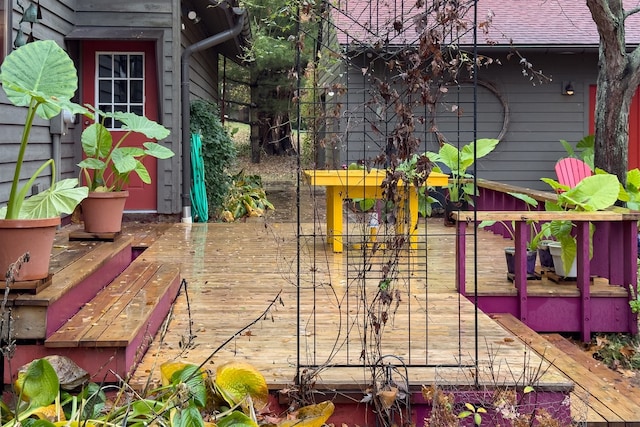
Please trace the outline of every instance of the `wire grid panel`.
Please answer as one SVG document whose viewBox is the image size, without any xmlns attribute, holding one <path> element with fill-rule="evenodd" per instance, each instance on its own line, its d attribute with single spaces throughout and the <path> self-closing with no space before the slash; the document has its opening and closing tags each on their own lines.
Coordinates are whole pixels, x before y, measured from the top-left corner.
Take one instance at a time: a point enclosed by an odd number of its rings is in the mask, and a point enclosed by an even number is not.
<svg viewBox="0 0 640 427">
<path fill-rule="evenodd" d="M 442 365 L 473 365 L 478 340 L 473 306 L 463 303 L 453 287 L 453 277 L 442 274 L 432 266 L 453 263 L 453 258 L 442 260 L 442 253 L 431 253 L 428 242 L 432 239 L 425 221 L 410 223 L 410 210 L 399 186 L 403 179 L 408 185 L 410 178 L 406 173 L 415 155 L 434 150 L 445 140 L 457 145 L 465 144 L 474 136 L 475 92 L 450 73 L 432 73 L 441 56 L 436 50 L 423 49 L 426 35 L 440 35 L 434 46 L 445 41 L 453 46 L 472 41 L 470 34 L 475 22 L 462 26 L 442 14 L 445 2 L 420 2 L 348 0 L 326 4 L 318 18 L 319 32 L 303 34 L 307 44 L 315 43 L 317 60 L 313 66 L 306 66 L 307 86 L 301 85 L 297 96 L 300 122 L 304 128 L 301 145 L 309 169 L 352 169 L 389 171 L 379 195 L 372 201 L 362 196 L 343 195 L 344 205 L 339 207 L 343 222 L 335 221 L 335 208 L 325 201 L 336 199 L 314 193 L 314 212 L 324 211 L 328 219 L 300 225 L 301 266 L 299 329 L 299 362 L 302 367 L 369 367 L 386 355 L 394 355 L 407 366 L 431 368 Z M 459 2 L 462 10 L 473 20 L 472 1 Z M 325 191 L 351 191 L 358 186 L 347 182 L 345 189 Z M 334 239 L 339 239 L 342 251 L 332 252 L 336 247 Z M 443 199 L 442 192 L 425 193 Z M 307 182 L 301 182 L 301 191 L 308 191 Z M 429 276 L 434 271 L 438 280 L 432 281 Z"/>
</svg>

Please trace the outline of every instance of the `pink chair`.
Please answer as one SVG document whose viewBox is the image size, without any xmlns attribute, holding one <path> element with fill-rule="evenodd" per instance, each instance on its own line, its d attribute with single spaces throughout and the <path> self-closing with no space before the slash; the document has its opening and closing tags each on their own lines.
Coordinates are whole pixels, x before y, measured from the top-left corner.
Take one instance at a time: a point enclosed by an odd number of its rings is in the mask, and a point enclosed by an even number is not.
<svg viewBox="0 0 640 427">
<path fill-rule="evenodd" d="M 558 161 L 555 166 L 555 171 L 558 178 L 558 182 L 571 188 L 575 187 L 581 180 L 592 175 L 593 173 L 590 167 L 584 162 L 576 158 L 565 158 Z"/>
</svg>

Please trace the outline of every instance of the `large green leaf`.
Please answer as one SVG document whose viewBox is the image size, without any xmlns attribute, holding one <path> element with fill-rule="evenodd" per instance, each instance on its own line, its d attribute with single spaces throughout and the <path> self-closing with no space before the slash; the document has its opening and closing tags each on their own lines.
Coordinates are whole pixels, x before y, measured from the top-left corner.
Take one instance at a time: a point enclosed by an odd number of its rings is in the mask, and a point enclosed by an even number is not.
<svg viewBox="0 0 640 427">
<path fill-rule="evenodd" d="M 522 193 L 508 192 L 508 194 L 515 198 L 523 201 L 529 206 L 537 207 L 538 205 L 538 201 L 530 196 Z"/>
<path fill-rule="evenodd" d="M 26 219 L 49 218 L 55 217 L 61 214 L 71 214 L 75 208 L 88 194 L 88 187 L 78 187 L 78 178 L 70 178 L 54 183 L 52 187 L 25 200 L 22 205 L 20 212 L 20 218 Z"/>
<path fill-rule="evenodd" d="M 172 157 L 176 154 L 172 150 L 157 143 L 150 142 L 146 142 L 142 145 L 145 147 L 145 153 L 156 158 L 161 159 L 167 159 Z"/>
<path fill-rule="evenodd" d="M 437 160 L 443 163 L 454 173 L 460 170 L 464 171 L 466 168 L 464 165 L 460 164 L 460 153 L 458 149 L 450 144 L 446 143 L 442 145 L 439 151 Z"/>
<path fill-rule="evenodd" d="M 151 138 L 159 140 L 166 138 L 170 132 L 167 128 L 143 116 L 139 116 L 133 113 L 123 112 L 117 112 L 110 114 L 108 113 L 105 115 L 110 116 L 123 123 L 122 130 L 127 130 L 144 134 L 147 138 Z"/>
<path fill-rule="evenodd" d="M 44 119 L 49 119 L 57 115 L 65 105 L 70 106 L 70 100 L 74 95 L 77 88 L 77 73 L 73 62 L 62 48 L 52 40 L 44 40 L 27 44 L 16 50 L 6 57 L 0 69 L 2 84 L 8 98 L 15 106 L 29 106 L 33 97 L 41 104 L 36 113 Z"/>
<path fill-rule="evenodd" d="M 124 174 L 128 173 L 132 171 L 136 168 L 137 162 L 134 156 L 130 154 L 132 152 L 126 148 L 130 148 L 132 147 L 115 148 L 112 153 L 112 158 L 113 164 L 118 174 Z"/>
<path fill-rule="evenodd" d="M 204 427 L 204 421 L 200 412 L 196 406 L 192 402 L 186 407 L 178 410 L 173 417 L 171 425 L 173 427 Z"/>
<path fill-rule="evenodd" d="M 95 158 L 87 158 L 78 163 L 79 168 L 80 167 L 86 169 L 101 169 L 105 167 L 105 162 L 99 159 Z"/>
<path fill-rule="evenodd" d="M 150 175 L 148 171 L 142 162 L 136 160 L 136 166 L 134 169 L 135 172 L 143 183 L 147 184 L 151 184 L 152 180 Z"/>
<path fill-rule="evenodd" d="M 215 383 L 217 389 L 228 403 L 234 405 L 244 401 L 247 396 L 250 396 L 256 409 L 260 410 L 266 406 L 268 402 L 268 388 L 263 375 L 250 364 L 242 362 L 230 362 L 217 367 Z"/>
<path fill-rule="evenodd" d="M 219 427 L 258 427 L 258 424 L 246 415 L 238 411 L 233 411 L 232 413 L 222 418 L 215 423 Z"/>
<path fill-rule="evenodd" d="M 184 368 L 179 370 L 173 374 L 171 380 L 174 385 L 181 384 L 185 384 L 189 391 L 190 400 L 197 406 L 201 408 L 205 406 L 207 399 L 207 393 L 205 383 L 205 377 L 204 375 L 197 365 L 187 364 Z"/>
<path fill-rule="evenodd" d="M 611 174 L 598 174 L 584 178 L 573 188 L 559 195 L 558 202 L 562 205 L 566 205 L 575 206 L 578 210 L 591 211 L 604 210 L 614 205 L 618 198 L 620 184 L 616 176 Z"/>
<path fill-rule="evenodd" d="M 461 149 L 461 163 L 465 165 L 465 169 L 472 165 L 474 161 L 474 155 L 476 160 L 484 157 L 493 151 L 499 142 L 499 139 L 492 139 L 484 138 L 473 141 L 466 145 Z"/>
<path fill-rule="evenodd" d="M 111 134 L 106 127 L 99 123 L 94 123 L 88 127 L 82 132 L 81 139 L 83 151 L 87 157 L 101 159 L 106 158 L 111 150 L 113 142 Z"/>
<path fill-rule="evenodd" d="M 59 380 L 55 371 L 49 362 L 45 359 L 36 359 L 29 364 L 26 370 L 19 372 L 17 380 L 15 382 L 15 386 L 21 398 L 29 403 L 29 408 L 36 408 L 46 406 L 53 402 L 58 395 L 59 387 Z"/>
</svg>

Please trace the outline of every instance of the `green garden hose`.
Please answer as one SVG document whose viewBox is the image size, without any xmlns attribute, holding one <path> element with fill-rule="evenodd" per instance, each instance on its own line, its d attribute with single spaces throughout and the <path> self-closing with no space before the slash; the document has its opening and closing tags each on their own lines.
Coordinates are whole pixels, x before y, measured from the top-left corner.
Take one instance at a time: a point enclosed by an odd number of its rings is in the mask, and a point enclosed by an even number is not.
<svg viewBox="0 0 640 427">
<path fill-rule="evenodd" d="M 192 185 L 190 193 L 193 213 L 196 222 L 207 222 L 209 218 L 208 209 L 208 203 L 205 182 L 204 164 L 202 154 L 202 142 L 200 134 L 191 134 L 191 159 Z"/>
</svg>

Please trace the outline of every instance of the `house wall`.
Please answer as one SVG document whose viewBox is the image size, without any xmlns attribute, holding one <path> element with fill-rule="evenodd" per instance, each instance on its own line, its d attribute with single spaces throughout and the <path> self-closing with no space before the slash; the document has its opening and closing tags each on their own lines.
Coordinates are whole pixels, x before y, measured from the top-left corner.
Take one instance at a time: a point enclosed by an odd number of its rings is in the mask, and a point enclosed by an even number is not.
<svg viewBox="0 0 640 427">
<path fill-rule="evenodd" d="M 161 103 L 158 107 L 160 122 L 171 130 L 171 135 L 163 142 L 177 154 L 169 160 L 158 160 L 158 213 L 165 214 L 178 213 L 181 207 L 180 190 L 180 174 L 181 166 L 179 82 L 180 68 L 180 45 L 173 42 L 179 39 L 181 30 L 180 7 L 180 0 L 154 0 L 142 2 L 126 0 L 75 0 L 74 25 L 82 27 L 103 28 L 112 29 L 111 38 L 118 39 L 120 32 L 126 29 L 150 29 L 161 32 L 161 36 L 158 40 L 157 50 L 160 70 L 158 89 L 163 97 Z"/>
<path fill-rule="evenodd" d="M 477 122 L 475 138 L 495 138 L 499 136 L 505 120 L 505 103 L 508 110 L 506 131 L 495 151 L 477 162 L 478 177 L 536 189 L 549 189 L 540 181 L 540 177 L 556 177 L 553 168 L 557 160 L 567 154 L 558 140 L 563 139 L 575 143 L 588 133 L 588 86 L 596 82 L 597 52 L 574 54 L 531 53 L 526 59 L 553 80 L 542 84 L 524 75 L 517 59 L 508 60 L 499 54 L 489 55 L 500 60 L 503 65 L 493 65 L 479 71 L 478 78 L 489 84 L 477 88 Z M 346 96 L 329 99 L 328 107 L 340 105 L 340 113 L 333 136 L 335 148 L 328 144 L 331 150 L 340 152 L 340 163 L 347 164 L 357 161 L 370 161 L 382 153 L 397 119 L 397 113 L 393 105 L 387 104 L 377 90 L 370 73 L 384 81 L 391 82 L 391 87 L 400 93 L 404 90 L 398 77 L 388 75 L 388 68 L 382 62 L 368 59 L 363 55 L 347 63 Z M 434 122 L 425 106 L 416 105 L 413 111 L 416 127 L 414 135 L 420 139 L 421 145 L 417 152 L 428 150 L 438 151 L 438 139 L 430 130 L 435 124 L 449 143 L 461 146 L 474 139 L 473 85 L 463 84 L 459 90 L 452 88 L 442 98 Z M 562 95 L 562 81 L 572 81 L 575 89 L 574 96 Z"/>
<path fill-rule="evenodd" d="M 218 103 L 218 55 L 215 49 L 209 49 L 193 55 L 190 61 L 190 81 L 189 88 L 190 100 L 203 99 Z M 188 20 L 184 20 L 185 24 L 185 29 L 182 33 L 181 43 L 183 49 L 209 36 L 205 31 L 204 22 L 194 23 Z"/>
<path fill-rule="evenodd" d="M 141 2 L 126 0 L 41 0 L 43 20 L 33 26 L 34 39 L 52 39 L 67 49 L 74 60 L 81 64 L 79 42 L 64 39 L 76 27 L 87 27 L 107 30 L 109 36 L 116 39 L 128 29 L 146 29 L 159 36 L 157 48 L 160 74 L 158 91 L 162 94 L 161 103 L 158 107 L 160 122 L 171 130 L 171 135 L 163 142 L 177 154 L 172 159 L 158 161 L 158 213 L 171 214 L 180 212 L 181 205 L 180 190 L 181 168 L 180 121 L 180 63 L 181 45 L 173 42 L 181 37 L 180 0 L 160 0 Z M 26 113 L 24 109 L 11 106 L 0 90 L 0 145 L 0 204 L 7 202 L 17 154 L 23 119 Z M 22 176 L 25 181 L 43 162 L 52 157 L 52 143 L 55 137 L 50 134 L 49 122 L 38 119 L 34 127 Z M 76 166 L 82 155 L 80 141 L 81 126 L 72 124 L 67 134 L 61 136 L 61 161 L 56 164 L 62 178 L 75 177 L 80 173 Z M 12 41 L 15 37 L 21 16 L 20 10 L 14 4 Z M 43 188 L 48 188 L 50 181 L 50 170 L 36 181 Z M 29 27 L 23 23 L 23 32 Z M 79 91 L 77 101 L 81 100 Z"/>
</svg>

